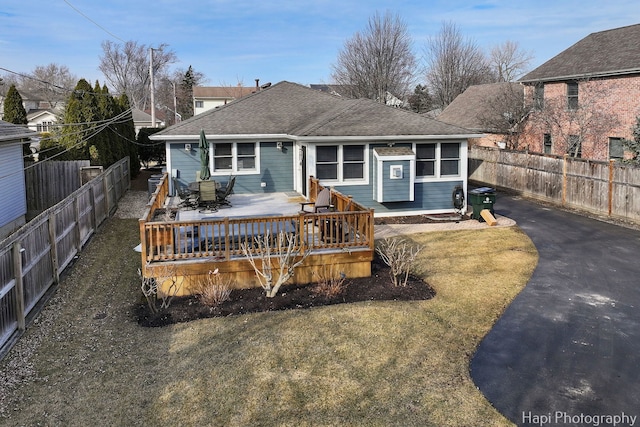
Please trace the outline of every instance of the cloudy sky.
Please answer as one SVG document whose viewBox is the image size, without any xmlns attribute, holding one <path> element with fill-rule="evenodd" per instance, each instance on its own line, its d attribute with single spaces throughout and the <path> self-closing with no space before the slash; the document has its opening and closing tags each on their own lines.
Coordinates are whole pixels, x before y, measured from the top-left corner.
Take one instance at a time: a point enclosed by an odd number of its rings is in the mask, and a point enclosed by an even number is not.
<svg viewBox="0 0 640 427">
<path fill-rule="evenodd" d="M 531 65 L 535 68 L 590 33 L 640 23 L 640 0 L 537 0 L 533 1 L 493 0 L 462 1 L 454 0 L 276 0 L 264 1 L 236 0 L 196 0 L 189 2 L 170 0 L 30 0 L 3 0 L 0 10 L 0 67 L 17 72 L 28 73 L 38 65 L 53 63 L 68 66 L 75 75 L 91 81 L 105 81 L 98 69 L 104 39 L 119 43 L 130 40 L 152 47 L 166 42 L 181 61 L 172 67 L 185 69 L 190 65 L 207 76 L 207 85 L 234 85 L 239 82 L 251 87 L 257 77 L 262 83 L 286 80 L 303 84 L 330 82 L 331 65 L 347 38 L 365 27 L 369 17 L 377 11 L 398 13 L 408 25 L 416 55 L 423 56 L 427 39 L 436 35 L 444 22 L 453 22 L 464 35 L 486 50 L 507 40 L 518 42 L 521 48 L 532 53 L 535 58 Z"/>
</svg>

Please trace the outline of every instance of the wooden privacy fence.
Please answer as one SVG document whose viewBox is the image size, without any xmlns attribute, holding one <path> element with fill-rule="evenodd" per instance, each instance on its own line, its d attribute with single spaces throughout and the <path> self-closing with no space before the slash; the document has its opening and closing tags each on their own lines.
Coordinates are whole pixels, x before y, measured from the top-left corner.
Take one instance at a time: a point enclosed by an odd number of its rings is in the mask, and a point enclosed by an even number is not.
<svg viewBox="0 0 640 427">
<path fill-rule="evenodd" d="M 66 198 L 72 193 L 81 187 L 81 169 L 90 166 L 90 160 L 78 160 L 76 161 L 44 161 L 25 164 L 25 178 L 27 198 L 27 208 L 30 218 L 45 210 Z"/>
<path fill-rule="evenodd" d="M 13 336 L 25 329 L 26 318 L 54 283 L 59 281 L 60 274 L 71 262 L 99 225 L 109 216 L 114 213 L 119 199 L 130 186 L 129 157 L 123 159 L 55 205 L 42 213 L 0 243 L 0 348 L 3 355 Z"/>
<path fill-rule="evenodd" d="M 597 161 L 568 157 L 518 152 L 475 146 L 470 149 L 469 158 L 469 179 L 491 185 L 516 191 L 528 196 L 544 200 L 558 205 L 580 209 L 601 215 L 605 215 L 636 222 L 640 222 L 640 168 L 613 161 Z"/>
</svg>

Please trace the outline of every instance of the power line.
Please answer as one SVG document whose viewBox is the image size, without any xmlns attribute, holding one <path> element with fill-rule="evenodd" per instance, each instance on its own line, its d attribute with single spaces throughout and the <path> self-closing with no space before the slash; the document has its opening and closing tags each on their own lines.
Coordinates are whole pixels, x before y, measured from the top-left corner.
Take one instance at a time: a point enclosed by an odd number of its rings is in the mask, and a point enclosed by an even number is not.
<svg viewBox="0 0 640 427">
<path fill-rule="evenodd" d="M 124 43 L 126 43 L 125 41 L 108 30 L 89 17 L 74 6 L 68 1 L 64 0 L 65 3 L 74 10 L 102 30 L 116 39 Z"/>
</svg>

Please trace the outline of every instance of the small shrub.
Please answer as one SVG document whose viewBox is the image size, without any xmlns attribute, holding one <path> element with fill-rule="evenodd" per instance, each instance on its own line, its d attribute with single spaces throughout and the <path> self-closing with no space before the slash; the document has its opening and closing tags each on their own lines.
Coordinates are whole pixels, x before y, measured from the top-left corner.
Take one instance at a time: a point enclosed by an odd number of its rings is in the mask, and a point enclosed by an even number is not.
<svg viewBox="0 0 640 427">
<path fill-rule="evenodd" d="M 416 259 L 418 254 L 423 248 L 423 246 L 418 246 L 412 247 L 403 239 L 399 238 L 391 239 L 387 238 L 376 247 L 376 251 L 390 268 L 391 279 L 394 286 L 406 286 L 411 268 Z"/>
<path fill-rule="evenodd" d="M 209 271 L 207 277 L 198 281 L 194 290 L 200 302 L 204 305 L 210 307 L 214 307 L 228 300 L 229 300 L 233 283 L 230 277 L 224 277 L 217 268 L 215 271 Z"/>
<path fill-rule="evenodd" d="M 153 313 L 157 313 L 161 310 L 169 308 L 172 300 L 179 292 L 182 286 L 182 282 L 179 278 L 178 269 L 174 266 L 165 266 L 155 271 L 156 278 L 144 278 L 139 268 L 138 273 L 141 280 L 141 290 L 147 301 L 149 308 Z M 167 281 L 171 281 L 166 292 L 159 292 L 159 286 Z M 158 308 L 158 301 L 160 305 Z"/>
<path fill-rule="evenodd" d="M 334 272 L 333 266 L 331 266 L 327 275 L 326 266 L 323 265 L 322 272 L 318 271 L 313 273 L 318 277 L 316 285 L 312 288 L 312 292 L 317 295 L 321 295 L 327 298 L 333 298 L 341 294 L 345 287 L 346 276 L 344 272 L 340 272 L 337 276 Z"/>
</svg>

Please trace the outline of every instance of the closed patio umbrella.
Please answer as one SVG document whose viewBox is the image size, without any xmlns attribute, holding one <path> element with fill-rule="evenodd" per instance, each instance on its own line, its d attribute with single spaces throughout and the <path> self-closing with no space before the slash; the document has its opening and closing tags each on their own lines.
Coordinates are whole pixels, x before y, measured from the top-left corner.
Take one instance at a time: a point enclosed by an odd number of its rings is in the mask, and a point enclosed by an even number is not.
<svg viewBox="0 0 640 427">
<path fill-rule="evenodd" d="M 209 145 L 207 140 L 205 134 L 204 130 L 201 130 L 199 143 L 200 157 L 201 164 L 200 175 L 200 179 L 204 180 L 208 180 L 211 176 L 209 168 Z"/>
</svg>

